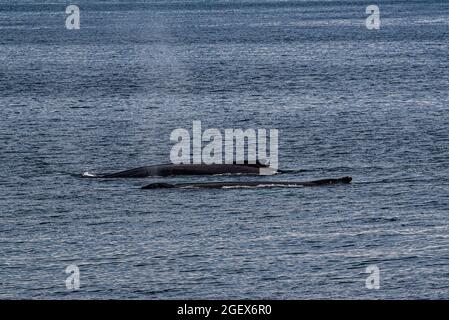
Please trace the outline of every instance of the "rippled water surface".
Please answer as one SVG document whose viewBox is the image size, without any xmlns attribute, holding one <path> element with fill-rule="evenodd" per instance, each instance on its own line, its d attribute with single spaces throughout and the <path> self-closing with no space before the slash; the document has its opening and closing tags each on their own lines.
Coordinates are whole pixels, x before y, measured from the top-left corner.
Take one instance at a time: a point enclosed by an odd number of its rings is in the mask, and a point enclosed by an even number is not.
<svg viewBox="0 0 449 320">
<path fill-rule="evenodd" d="M 0 11 L 0 298 L 136 298 L 140 299 L 179 298 L 264 298 L 283 299 L 306 298 L 449 298 L 449 139 L 448 135 L 449 67 L 449 4 L 442 1 L 375 1 L 381 8 L 381 29 L 377 31 L 365 28 L 365 1 L 341 1 L 223 2 L 143 2 L 139 3 L 78 1 L 81 11 L 81 30 L 65 30 L 65 2 L 1 1 Z M 82 179 L 77 175 L 85 171 L 102 172 L 167 162 L 172 146 L 168 135 L 175 128 L 191 128 L 193 120 L 201 120 L 204 128 L 279 128 L 281 169 L 302 169 L 294 173 L 271 177 L 187 177 L 120 180 Z M 153 182 L 242 181 L 262 179 L 303 180 L 348 176 L 353 176 L 353 184 L 312 188 L 201 190 L 140 190 L 141 185 Z M 66 267 L 72 263 L 80 267 L 81 289 L 73 293 L 65 289 Z M 365 267 L 374 264 L 380 268 L 380 290 L 365 289 Z"/>
</svg>

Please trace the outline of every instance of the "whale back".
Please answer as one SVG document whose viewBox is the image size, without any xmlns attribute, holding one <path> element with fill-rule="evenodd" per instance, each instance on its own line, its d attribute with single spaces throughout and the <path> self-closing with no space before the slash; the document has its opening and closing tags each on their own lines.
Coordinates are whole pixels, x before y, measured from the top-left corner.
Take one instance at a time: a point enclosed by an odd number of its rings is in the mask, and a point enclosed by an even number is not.
<svg viewBox="0 0 449 320">
<path fill-rule="evenodd" d="M 209 175 L 232 174 L 242 174 L 259 175 L 262 168 L 266 168 L 268 167 L 260 163 L 250 164 L 244 164 L 167 164 L 147 166 L 132 169 L 109 174 L 100 175 L 95 177 L 108 178 L 142 178 L 152 176 L 160 176 L 193 175 Z"/>
</svg>

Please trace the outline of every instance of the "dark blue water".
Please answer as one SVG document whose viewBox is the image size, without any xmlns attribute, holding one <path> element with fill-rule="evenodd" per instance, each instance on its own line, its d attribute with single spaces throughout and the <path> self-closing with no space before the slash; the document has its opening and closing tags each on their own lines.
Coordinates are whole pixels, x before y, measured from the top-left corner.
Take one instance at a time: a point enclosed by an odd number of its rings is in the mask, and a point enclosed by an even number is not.
<svg viewBox="0 0 449 320">
<path fill-rule="evenodd" d="M 449 3 L 441 1 L 360 1 L 206 2 L 151 2 L 139 3 L 78 1 L 81 11 L 81 30 L 65 30 L 65 2 L 1 1 L 0 9 L 0 298 L 136 298 L 140 299 L 179 298 L 265 298 L 282 299 L 305 298 L 449 298 L 449 112 Z M 280 130 L 280 168 L 305 170 L 268 179 L 303 180 L 352 175 L 353 184 L 315 188 L 204 190 L 139 190 L 141 185 L 158 181 L 174 182 L 265 179 L 256 177 L 186 177 L 134 180 L 89 180 L 75 175 L 86 171 L 103 172 L 167 162 L 172 144 L 168 137 L 174 128 L 191 128 L 193 119 L 202 121 L 204 128 L 276 128 Z M 65 268 L 72 263 L 80 268 L 81 290 L 72 292 L 65 287 Z M 381 12 L 381 30 L 367 30 L 365 9 L 368 4 L 379 4 Z M 365 287 L 365 268 L 373 263 L 380 268 L 380 290 L 370 290 Z"/>
</svg>

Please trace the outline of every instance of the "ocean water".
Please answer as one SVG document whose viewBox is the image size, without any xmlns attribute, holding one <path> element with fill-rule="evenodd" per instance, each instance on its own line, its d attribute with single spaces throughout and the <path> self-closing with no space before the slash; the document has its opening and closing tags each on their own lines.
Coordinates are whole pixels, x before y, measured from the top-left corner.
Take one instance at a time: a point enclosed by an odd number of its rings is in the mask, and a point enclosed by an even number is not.
<svg viewBox="0 0 449 320">
<path fill-rule="evenodd" d="M 217 1 L 167 2 L 77 1 L 81 11 L 81 30 L 66 30 L 66 1 L 0 1 L 0 298 L 98 299 L 251 298 L 284 299 L 328 298 L 333 299 L 449 299 L 449 112 L 449 2 L 440 1 Z M 191 129 L 193 120 L 202 121 L 203 128 L 278 128 L 280 145 L 279 168 L 299 171 L 271 177 L 184 177 L 113 180 L 81 179 L 80 172 L 108 172 L 169 161 L 171 131 L 177 128 Z M 151 182 L 302 180 L 338 177 L 352 175 L 353 184 L 310 188 L 202 190 L 140 190 L 141 186 Z M 381 16 L 381 30 L 368 30 L 365 26 L 367 4 L 378 4 Z M 80 268 L 80 290 L 67 290 L 65 267 L 73 264 Z M 380 268 L 380 289 L 366 289 L 366 268 L 372 264 Z"/>
</svg>

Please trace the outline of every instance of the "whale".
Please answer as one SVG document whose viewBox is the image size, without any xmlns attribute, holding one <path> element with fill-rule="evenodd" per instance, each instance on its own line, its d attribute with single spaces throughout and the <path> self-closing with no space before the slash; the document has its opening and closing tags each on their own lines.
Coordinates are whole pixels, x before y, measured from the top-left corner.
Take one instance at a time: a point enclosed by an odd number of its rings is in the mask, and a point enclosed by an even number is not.
<svg viewBox="0 0 449 320">
<path fill-rule="evenodd" d="M 245 164 L 167 164 L 144 166 L 127 170 L 106 174 L 91 174 L 86 172 L 81 176 L 88 178 L 134 178 L 157 177 L 161 177 L 183 175 L 217 175 L 221 174 L 244 175 L 273 175 L 281 172 L 282 171 L 273 169 L 268 166 L 259 163 L 253 164 L 243 163 Z"/>
<path fill-rule="evenodd" d="M 215 182 L 193 183 L 178 183 L 174 184 L 166 183 L 152 183 L 144 186 L 140 189 L 167 189 L 171 188 L 186 189 L 223 189 L 246 188 L 265 188 L 298 187 L 309 187 L 338 184 L 348 184 L 352 182 L 352 177 L 346 176 L 346 177 L 316 180 L 300 182 L 294 181 L 257 181 L 241 182 L 243 181 L 235 182 Z"/>
</svg>

